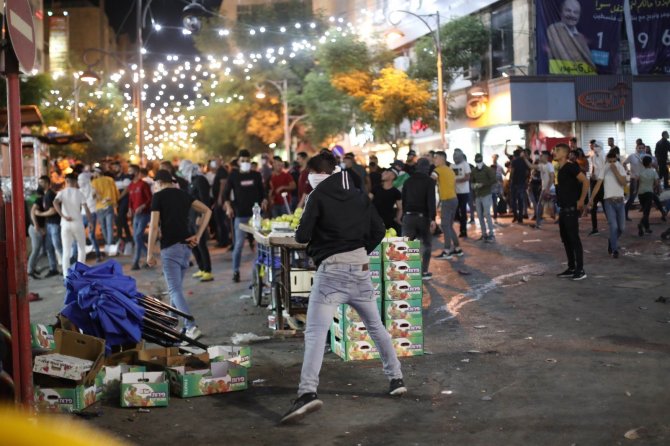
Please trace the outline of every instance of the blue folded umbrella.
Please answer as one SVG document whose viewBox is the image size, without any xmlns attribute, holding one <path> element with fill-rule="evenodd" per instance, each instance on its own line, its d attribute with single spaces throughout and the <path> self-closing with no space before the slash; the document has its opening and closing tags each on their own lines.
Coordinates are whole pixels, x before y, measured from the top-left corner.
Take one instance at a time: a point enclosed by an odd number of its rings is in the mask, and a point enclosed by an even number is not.
<svg viewBox="0 0 670 446">
<path fill-rule="evenodd" d="M 142 336 L 142 323 L 145 310 L 136 300 L 143 295 L 136 290 L 136 280 L 123 274 L 121 265 L 112 259 L 104 263 L 90 267 L 81 263 L 77 263 L 70 268 L 65 282 L 66 286 L 65 305 L 60 313 L 71 321 L 86 334 L 105 339 L 107 352 L 111 352 L 113 346 L 139 342 Z"/>
</svg>

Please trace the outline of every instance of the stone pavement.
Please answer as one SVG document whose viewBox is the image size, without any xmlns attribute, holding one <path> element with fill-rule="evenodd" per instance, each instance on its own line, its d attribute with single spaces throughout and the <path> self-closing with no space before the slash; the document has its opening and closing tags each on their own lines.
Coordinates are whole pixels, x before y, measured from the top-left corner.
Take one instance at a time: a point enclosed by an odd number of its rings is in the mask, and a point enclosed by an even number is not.
<svg viewBox="0 0 670 446">
<path fill-rule="evenodd" d="M 566 266 L 557 226 L 548 221 L 541 231 L 509 223 L 509 219 L 500 219 L 496 245 L 467 240 L 463 244 L 466 255 L 458 260 L 432 260 L 433 280 L 425 284 L 424 311 L 426 349 L 431 355 L 402 359 L 409 394 L 399 400 L 386 397 L 387 384 L 378 361 L 346 363 L 327 353 L 318 390 L 325 407 L 296 426 L 280 427 L 277 422 L 295 396 L 302 357 L 301 339 L 280 339 L 254 344 L 250 381 L 260 380 L 247 391 L 189 399 L 171 398 L 169 407 L 143 413 L 100 403 L 87 411 L 99 415 L 87 421 L 134 444 L 263 445 L 567 445 L 670 444 L 668 377 L 670 373 L 670 305 L 654 301 L 660 296 L 670 297 L 670 246 L 660 242 L 657 237 L 665 228 L 652 213 L 653 235 L 639 239 L 631 223 L 622 240 L 622 256 L 616 260 L 608 258 L 606 234 L 586 238 L 591 220 L 581 220 L 588 278 L 580 283 L 554 277 Z M 185 283 L 191 308 L 209 344 L 227 343 L 234 333 L 252 332 L 261 335 L 273 335 L 267 327 L 267 309 L 255 307 L 247 297 L 252 253 L 246 248 L 241 285 L 231 283 L 231 254 L 213 250 L 215 282 L 199 283 L 189 277 Z M 62 304 L 63 290 L 59 277 L 29 283 L 45 299 L 31 304 L 33 321 L 50 322 Z M 150 293 L 163 292 L 164 283 L 159 269 L 135 272 L 140 290 Z M 639 429 L 634 443 L 623 437 L 630 429 Z M 129 258 L 120 258 L 128 270 Z"/>
</svg>

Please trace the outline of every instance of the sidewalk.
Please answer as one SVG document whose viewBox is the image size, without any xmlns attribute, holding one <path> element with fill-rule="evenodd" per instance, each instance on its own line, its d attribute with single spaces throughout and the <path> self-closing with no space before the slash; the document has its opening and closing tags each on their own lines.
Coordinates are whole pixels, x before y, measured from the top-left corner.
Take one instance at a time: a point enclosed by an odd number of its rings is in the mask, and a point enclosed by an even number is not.
<svg viewBox="0 0 670 446">
<path fill-rule="evenodd" d="M 301 339 L 276 339 L 254 345 L 249 381 L 261 380 L 247 391 L 185 400 L 171 397 L 170 407 L 145 413 L 108 406 L 93 406 L 101 415 L 88 421 L 134 444 L 263 445 L 415 445 L 612 445 L 628 443 L 623 434 L 640 427 L 638 445 L 664 445 L 670 443 L 668 378 L 670 374 L 670 304 L 654 302 L 660 296 L 670 297 L 670 247 L 657 239 L 666 225 L 652 224 L 653 235 L 639 239 L 631 222 L 622 240 L 622 255 L 617 261 L 607 256 L 606 221 L 600 221 L 601 235 L 589 237 L 590 219 L 581 219 L 587 279 L 577 283 L 554 276 L 565 268 L 565 257 L 556 226 L 549 221 L 539 230 L 513 224 L 502 218 L 495 245 L 467 240 L 462 245 L 466 255 L 454 261 L 432 260 L 433 280 L 425 285 L 424 309 L 426 356 L 401 359 L 409 393 L 399 401 L 388 398 L 380 362 L 343 362 L 332 354 L 326 354 L 319 391 L 325 407 L 296 427 L 278 427 L 277 422 L 295 396 L 302 358 Z M 202 283 L 186 278 L 187 298 L 204 334 L 204 343 L 228 343 L 234 332 L 250 332 L 268 336 L 266 309 L 254 307 L 248 297 L 252 255 L 246 246 L 241 284 L 231 283 L 231 253 L 212 250 L 214 282 Z M 30 286 L 45 299 L 31 304 L 33 321 L 50 322 L 62 303 L 63 289 L 58 278 L 30 282 Z M 159 269 L 134 272 L 140 290 L 150 293 L 162 292 L 165 286 Z M 129 258 L 119 258 L 128 272 Z M 441 243 L 434 240 L 434 254 Z M 479 233 L 471 226 L 471 238 Z"/>
</svg>

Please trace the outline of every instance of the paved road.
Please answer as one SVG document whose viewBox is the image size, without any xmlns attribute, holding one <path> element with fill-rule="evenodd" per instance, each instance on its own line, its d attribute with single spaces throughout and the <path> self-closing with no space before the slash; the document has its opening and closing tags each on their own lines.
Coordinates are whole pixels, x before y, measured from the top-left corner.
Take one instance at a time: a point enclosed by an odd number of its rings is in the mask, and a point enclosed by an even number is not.
<svg viewBox="0 0 670 446">
<path fill-rule="evenodd" d="M 397 401 L 385 396 L 387 385 L 378 362 L 344 363 L 332 354 L 326 355 L 318 393 L 325 403 L 323 409 L 295 427 L 280 427 L 276 424 L 295 394 L 302 356 L 301 340 L 277 339 L 254 345 L 250 380 L 266 380 L 244 392 L 184 400 L 172 398 L 169 407 L 144 413 L 104 405 L 92 409 L 102 414 L 88 421 L 136 444 L 180 444 L 316 445 L 615 445 L 619 444 L 670 445 L 668 380 L 670 376 L 670 304 L 654 302 L 660 296 L 670 297 L 670 247 L 656 240 L 664 226 L 653 225 L 654 237 L 637 238 L 631 225 L 622 241 L 622 255 L 617 261 L 606 256 L 606 235 L 584 238 L 588 279 L 578 282 L 554 278 L 566 266 L 556 224 L 538 231 L 501 220 L 496 245 L 486 245 L 470 240 L 463 243 L 467 255 L 456 261 L 433 261 L 434 280 L 425 286 L 424 308 L 426 349 L 432 354 L 402 361 L 410 393 Z M 209 344 L 226 343 L 234 332 L 273 333 L 266 328 L 267 310 L 255 307 L 243 295 L 248 294 L 247 284 L 230 283 L 230 254 L 213 250 L 215 282 L 203 284 L 187 279 L 188 299 Z M 64 295 L 57 278 L 30 284 L 46 299 L 32 304 L 33 320 L 48 322 L 57 311 Z M 142 271 L 136 276 L 140 289 L 149 292 L 163 291 L 164 285 L 159 271 Z M 249 279 L 251 253 L 247 249 L 243 279 Z M 639 428 L 637 441 L 624 439 L 626 431 Z M 121 260 L 129 269 L 128 259 Z"/>
</svg>

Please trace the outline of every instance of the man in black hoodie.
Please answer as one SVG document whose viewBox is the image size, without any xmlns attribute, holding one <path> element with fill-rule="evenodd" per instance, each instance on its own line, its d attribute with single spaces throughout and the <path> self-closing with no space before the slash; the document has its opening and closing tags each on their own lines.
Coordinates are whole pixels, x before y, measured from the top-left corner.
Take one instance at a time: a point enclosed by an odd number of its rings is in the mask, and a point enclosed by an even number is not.
<svg viewBox="0 0 670 446">
<path fill-rule="evenodd" d="M 379 351 L 383 364 L 384 373 L 390 381 L 389 395 L 403 395 L 406 391 L 402 378 L 401 368 L 390 336 L 382 323 L 373 292 L 368 263 L 368 255 L 381 241 L 385 232 L 384 224 L 369 200 L 366 193 L 355 186 L 350 172 L 344 171 L 333 174 L 336 164 L 335 158 L 329 154 L 322 154 L 312 158 L 308 164 L 310 183 L 314 189 L 309 196 L 296 235 L 296 241 L 309 244 L 307 251 L 318 266 L 309 300 L 305 338 L 305 351 L 297 399 L 282 419 L 280 423 L 293 423 L 323 406 L 316 393 L 326 338 L 336 307 L 341 304 L 349 304 L 357 311 Z"/>
<path fill-rule="evenodd" d="M 430 280 L 433 274 L 428 271 L 432 247 L 432 235 L 436 225 L 435 221 L 436 215 L 436 202 L 435 181 L 429 176 L 430 168 L 430 162 L 422 157 L 417 163 L 414 171 L 404 185 L 402 192 L 402 206 L 404 214 L 402 222 L 402 231 L 403 235 L 413 240 L 418 238 L 421 242 L 422 254 L 422 280 Z"/>
</svg>

